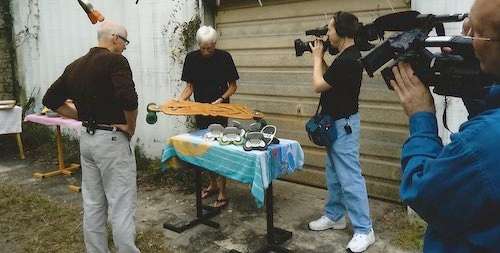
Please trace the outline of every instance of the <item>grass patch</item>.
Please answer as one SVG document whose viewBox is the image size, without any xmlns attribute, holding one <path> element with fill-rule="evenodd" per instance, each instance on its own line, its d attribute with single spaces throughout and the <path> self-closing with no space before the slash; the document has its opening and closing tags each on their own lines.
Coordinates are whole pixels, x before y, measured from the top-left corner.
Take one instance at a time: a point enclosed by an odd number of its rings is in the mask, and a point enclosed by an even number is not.
<svg viewBox="0 0 500 253">
<path fill-rule="evenodd" d="M 166 173 L 160 171 L 161 162 L 160 159 L 152 159 L 146 156 L 144 151 L 139 141 L 135 148 L 135 154 L 137 166 L 138 178 L 138 186 L 143 190 L 148 190 L 167 189 L 189 193 L 193 193 L 195 191 L 194 182 L 194 174 L 192 170 L 188 168 L 168 169 Z"/>
<path fill-rule="evenodd" d="M 402 207 L 392 210 L 391 212 L 387 213 L 379 220 L 374 222 L 375 230 L 386 231 L 389 238 L 387 238 L 391 244 L 400 247 L 401 249 L 408 250 L 417 251 L 421 252 L 423 249 L 423 241 L 424 235 L 426 228 L 425 222 L 411 222 L 406 212 L 406 207 Z"/>
<path fill-rule="evenodd" d="M 395 237 L 391 242 L 394 244 L 399 246 L 404 249 L 414 250 L 421 251 L 423 250 L 423 242 L 424 234 L 426 229 L 426 225 L 419 223 L 411 223 L 407 222 L 400 225 L 399 230 Z"/>
<path fill-rule="evenodd" d="M 155 188 L 173 188 L 176 190 L 186 191 L 190 193 L 194 191 L 194 176 L 191 169 L 172 169 L 165 173 L 160 172 L 160 159 L 152 159 L 147 156 L 139 141 L 135 147 L 135 154 L 138 173 L 138 182 L 140 186 Z M 27 159 L 41 162 L 56 163 L 57 157 L 55 134 L 54 128 L 38 124 L 28 123 L 23 123 L 23 131 L 22 136 L 25 152 Z M 63 134 L 62 137 L 65 164 L 76 163 L 80 163 L 79 140 L 69 135 Z M 0 135 L 0 159 L 13 160 L 18 159 L 18 150 L 15 137 L 10 135 Z"/>
<path fill-rule="evenodd" d="M 39 195 L 25 192 L 21 189 L 17 187 L 6 185 L 0 185 L 0 192 L 1 197 L 0 202 L 0 233 L 7 244 L 12 244 L 12 252 L 84 252 L 81 224 L 81 216 L 79 208 L 64 205 L 53 202 Z"/>
<path fill-rule="evenodd" d="M 24 190 L 16 186 L 10 185 L 0 185 L 0 225 L 0 234 L 2 235 L 0 239 L 0 246 L 2 246 L 2 252 L 39 252 L 62 253 L 85 252 L 83 240 L 82 223 L 82 214 L 81 209 L 77 207 L 55 202 L 45 197 Z M 137 245 L 143 253 L 168 253 L 164 244 L 165 239 L 161 231 L 153 230 L 148 230 L 144 231 L 138 231 L 137 241 Z"/>
<path fill-rule="evenodd" d="M 160 171 L 160 159 L 152 159 L 148 165 L 141 168 L 147 168 L 145 169 L 140 169 L 138 161 L 137 182 L 140 189 L 145 191 L 162 189 L 163 190 L 178 191 L 186 193 L 194 193 L 195 189 L 194 184 L 194 174 L 191 169 L 187 168 L 174 169 L 170 169 L 165 173 Z M 206 177 L 203 177 L 202 181 L 206 184 Z"/>
<path fill-rule="evenodd" d="M 152 159 L 147 156 L 146 155 L 144 150 L 141 144 L 140 145 L 140 140 L 138 140 L 136 146 L 135 144 L 134 151 L 136 160 L 137 168 L 138 171 L 152 171 L 159 170 L 160 163 L 160 159 Z"/>
<path fill-rule="evenodd" d="M 48 127 L 43 125 L 31 123 L 23 123 L 23 131 L 21 135 L 22 137 L 25 154 L 27 159 L 56 162 L 57 156 L 55 134 L 54 128 Z M 62 134 L 62 140 L 65 162 L 65 164 L 74 163 L 79 163 L 80 158 L 79 143 L 77 139 L 65 134 Z M 14 136 L 10 135 L 0 135 L 0 154 L 0 158 L 9 159 L 18 159 L 18 147 Z"/>
<path fill-rule="evenodd" d="M 41 146 L 55 145 L 54 134 L 49 128 L 41 125 L 35 124 L 31 124 L 23 123 L 23 132 L 21 135 L 23 142 L 26 155 L 31 155 L 34 149 L 36 149 Z M 14 135 L 0 135 L 0 150 L 3 150 L 0 153 L 0 157 L 5 158 L 18 157 L 18 149 L 16 141 Z"/>
</svg>

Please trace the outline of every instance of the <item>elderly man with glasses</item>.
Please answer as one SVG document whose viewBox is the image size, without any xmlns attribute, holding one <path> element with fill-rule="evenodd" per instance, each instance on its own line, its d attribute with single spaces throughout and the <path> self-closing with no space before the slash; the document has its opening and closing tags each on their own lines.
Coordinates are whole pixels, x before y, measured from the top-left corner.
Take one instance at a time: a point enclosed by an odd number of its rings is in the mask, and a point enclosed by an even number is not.
<svg viewBox="0 0 500 253">
<path fill-rule="evenodd" d="M 130 146 L 130 138 L 135 134 L 138 100 L 129 63 L 122 53 L 129 43 L 125 27 L 106 20 L 99 28 L 98 33 L 98 47 L 91 48 L 89 52 L 66 67 L 63 74 L 51 85 L 44 97 L 43 104 L 66 117 L 80 120 L 83 124 L 80 139 L 80 146 L 82 170 L 82 192 L 84 213 L 83 222 L 83 230 L 86 249 L 88 253 L 109 253 L 106 225 L 109 209 L 114 242 L 118 252 L 123 253 L 138 253 L 139 251 L 135 244 L 135 216 L 137 192 L 136 179 L 136 165 L 135 158 Z M 74 104 L 65 103 L 66 99 L 72 99 Z"/>
<path fill-rule="evenodd" d="M 499 167 L 500 161 L 500 92 L 499 85 L 492 85 L 486 88 L 486 95 L 481 104 L 461 127 L 459 131 L 451 136 L 451 143 L 444 146 L 438 135 L 438 130 L 433 99 L 428 88 L 418 78 L 408 64 L 401 64 L 393 69 L 395 76 L 392 85 L 400 99 L 406 113 L 410 118 L 410 136 L 402 148 L 402 167 L 401 198 L 413 208 L 428 223 L 423 252 L 500 252 L 500 171 Z M 479 59 L 482 71 L 500 77 L 500 17 L 500 0 L 476 0 L 470 12 L 471 30 L 466 31 L 473 39 L 474 52 Z"/>
</svg>

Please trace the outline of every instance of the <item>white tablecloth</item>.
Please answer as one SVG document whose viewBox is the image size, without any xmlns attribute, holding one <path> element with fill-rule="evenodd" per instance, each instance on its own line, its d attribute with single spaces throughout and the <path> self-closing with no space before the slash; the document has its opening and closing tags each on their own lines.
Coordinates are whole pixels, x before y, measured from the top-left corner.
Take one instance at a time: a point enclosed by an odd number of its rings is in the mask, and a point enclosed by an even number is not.
<svg viewBox="0 0 500 253">
<path fill-rule="evenodd" d="M 0 135 L 2 134 L 6 134 L 21 133 L 22 131 L 22 125 L 21 127 L 22 119 L 22 108 L 18 106 L 13 107 L 15 108 L 9 109 L 1 109 L 0 112 Z"/>
</svg>

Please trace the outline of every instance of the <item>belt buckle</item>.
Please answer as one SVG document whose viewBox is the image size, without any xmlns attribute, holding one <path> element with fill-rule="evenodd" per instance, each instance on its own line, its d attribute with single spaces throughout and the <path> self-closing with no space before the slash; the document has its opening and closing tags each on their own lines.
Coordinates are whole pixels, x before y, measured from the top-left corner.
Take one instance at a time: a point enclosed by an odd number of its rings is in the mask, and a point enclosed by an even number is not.
<svg viewBox="0 0 500 253">
<path fill-rule="evenodd" d="M 95 135 L 96 130 L 94 129 L 90 129 L 92 128 L 87 127 L 86 132 L 91 135 Z"/>
<path fill-rule="evenodd" d="M 89 120 L 87 123 L 86 132 L 91 135 L 95 135 L 97 124 L 95 120 Z"/>
</svg>

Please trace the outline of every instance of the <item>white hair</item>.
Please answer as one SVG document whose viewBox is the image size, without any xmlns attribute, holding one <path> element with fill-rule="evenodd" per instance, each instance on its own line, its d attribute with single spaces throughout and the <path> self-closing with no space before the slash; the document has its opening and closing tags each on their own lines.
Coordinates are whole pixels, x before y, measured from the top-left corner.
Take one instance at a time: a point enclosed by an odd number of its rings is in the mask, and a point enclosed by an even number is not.
<svg viewBox="0 0 500 253">
<path fill-rule="evenodd" d="M 215 43 L 217 40 L 218 36 L 217 32 L 213 27 L 209 26 L 201 26 L 198 30 L 196 34 L 196 39 L 198 44 L 200 44 L 204 42 L 211 42 Z"/>
</svg>

